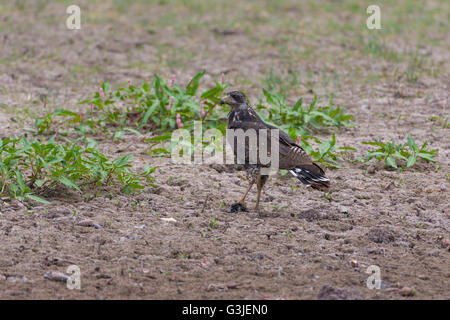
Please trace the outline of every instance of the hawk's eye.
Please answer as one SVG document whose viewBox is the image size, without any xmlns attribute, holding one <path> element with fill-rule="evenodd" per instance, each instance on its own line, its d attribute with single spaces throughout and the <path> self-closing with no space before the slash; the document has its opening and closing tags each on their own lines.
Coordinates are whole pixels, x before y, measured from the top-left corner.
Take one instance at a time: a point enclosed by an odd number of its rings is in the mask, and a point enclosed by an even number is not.
<svg viewBox="0 0 450 320">
<path fill-rule="evenodd" d="M 244 101 L 244 95 L 242 93 L 238 92 L 231 92 L 230 95 L 235 101 L 239 103 L 243 103 Z"/>
</svg>

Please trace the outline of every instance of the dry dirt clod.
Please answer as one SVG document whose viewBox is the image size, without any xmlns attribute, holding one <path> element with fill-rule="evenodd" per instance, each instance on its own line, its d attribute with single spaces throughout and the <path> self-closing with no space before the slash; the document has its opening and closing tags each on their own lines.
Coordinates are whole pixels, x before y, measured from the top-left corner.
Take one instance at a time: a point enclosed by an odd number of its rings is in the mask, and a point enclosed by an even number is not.
<svg viewBox="0 0 450 320">
<path fill-rule="evenodd" d="M 206 290 L 207 291 L 226 291 L 230 289 L 236 289 L 238 288 L 240 284 L 238 283 L 218 283 L 214 284 L 209 284 Z"/>
<path fill-rule="evenodd" d="M 68 276 L 63 273 L 56 271 L 48 271 L 44 276 L 44 278 L 53 281 L 66 282 L 69 278 L 69 276 Z"/>
<path fill-rule="evenodd" d="M 404 287 L 399 290 L 400 295 L 405 296 L 414 296 L 416 293 L 415 289 L 413 288 L 408 287 Z"/>
<path fill-rule="evenodd" d="M 320 289 L 318 296 L 316 297 L 320 300 L 361 300 L 361 298 L 359 294 L 355 290 L 351 290 L 325 285 Z"/>
<path fill-rule="evenodd" d="M 102 229 L 103 227 L 96 223 L 91 220 L 86 220 L 88 219 L 84 220 L 83 220 L 78 223 L 79 226 L 90 227 L 94 227 L 96 229 Z"/>
<path fill-rule="evenodd" d="M 384 227 L 374 227 L 369 230 L 369 231 L 367 235 L 369 239 L 370 240 L 376 243 L 390 243 L 394 242 L 396 237 L 396 233 L 388 228 Z"/>
<path fill-rule="evenodd" d="M 56 257 L 52 259 L 49 259 L 49 257 L 44 257 L 46 258 L 42 259 L 42 264 L 49 266 L 50 265 L 55 265 L 60 266 L 71 265 L 75 264 L 74 262 L 69 260 Z"/>
<path fill-rule="evenodd" d="M 449 247 L 450 247 L 450 239 L 444 238 L 441 243 L 441 244 L 444 248 Z"/>
<path fill-rule="evenodd" d="M 209 261 L 207 261 L 206 257 L 204 257 L 201 263 L 201 267 L 205 269 L 208 269 L 210 264 Z"/>
<path fill-rule="evenodd" d="M 374 174 L 376 171 L 376 167 L 374 166 L 369 166 L 367 170 L 368 173 L 370 174 Z"/>
</svg>

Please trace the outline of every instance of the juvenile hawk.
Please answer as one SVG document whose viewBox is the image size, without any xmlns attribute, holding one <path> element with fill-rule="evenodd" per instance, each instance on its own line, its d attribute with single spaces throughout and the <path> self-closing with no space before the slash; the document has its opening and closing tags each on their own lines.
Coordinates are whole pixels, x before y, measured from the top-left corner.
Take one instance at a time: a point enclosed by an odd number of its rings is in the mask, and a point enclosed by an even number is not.
<svg viewBox="0 0 450 320">
<path fill-rule="evenodd" d="M 260 146 L 259 133 L 261 129 L 267 129 L 267 134 L 261 136 L 267 139 L 266 150 L 270 150 L 270 129 L 278 130 L 279 142 L 279 169 L 289 170 L 292 175 L 299 179 L 302 183 L 315 189 L 324 190 L 328 189 L 330 184 L 330 180 L 324 176 L 324 171 L 317 164 L 313 163 L 305 151 L 292 139 L 284 132 L 275 127 L 265 123 L 262 120 L 250 106 L 246 97 L 241 91 L 233 91 L 226 94 L 226 96 L 221 100 L 221 104 L 227 104 L 232 108 L 228 116 L 228 129 L 242 129 L 244 132 L 250 129 L 255 130 L 258 138 L 257 146 Z M 232 211 L 245 210 L 245 199 L 255 182 L 257 186 L 257 197 L 255 209 L 258 209 L 262 189 L 269 176 L 261 174 L 261 168 L 267 166 L 262 164 L 259 160 L 254 164 L 249 158 L 249 139 L 244 139 L 245 147 L 244 166 L 247 172 L 249 182 L 249 186 L 238 203 L 232 206 Z M 237 138 L 233 141 L 229 141 L 235 155 L 237 155 L 238 146 Z"/>
</svg>

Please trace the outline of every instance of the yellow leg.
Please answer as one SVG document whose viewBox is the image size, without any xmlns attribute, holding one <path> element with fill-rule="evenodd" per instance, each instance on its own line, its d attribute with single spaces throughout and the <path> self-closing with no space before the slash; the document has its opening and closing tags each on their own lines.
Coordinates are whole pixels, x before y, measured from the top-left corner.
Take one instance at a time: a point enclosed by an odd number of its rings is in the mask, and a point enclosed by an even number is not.
<svg viewBox="0 0 450 320">
<path fill-rule="evenodd" d="M 259 206 L 259 203 L 262 190 L 264 185 L 268 178 L 268 176 L 263 176 L 259 175 L 257 181 L 257 189 L 258 189 L 257 193 L 257 197 L 256 204 L 254 209 L 257 210 L 258 210 Z"/>
<path fill-rule="evenodd" d="M 245 203 L 245 199 L 248 193 L 251 189 L 253 185 L 255 182 L 253 179 L 249 184 L 249 186 L 245 193 L 244 194 L 242 198 L 239 202 L 241 205 L 245 207 L 246 206 Z"/>
</svg>

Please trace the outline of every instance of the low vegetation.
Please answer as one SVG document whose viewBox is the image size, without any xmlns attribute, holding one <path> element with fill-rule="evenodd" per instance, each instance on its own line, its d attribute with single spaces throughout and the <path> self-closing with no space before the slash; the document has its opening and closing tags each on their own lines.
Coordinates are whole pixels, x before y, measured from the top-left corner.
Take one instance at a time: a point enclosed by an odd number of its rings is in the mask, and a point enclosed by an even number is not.
<svg viewBox="0 0 450 320">
<path fill-rule="evenodd" d="M 416 162 L 418 158 L 420 158 L 428 162 L 435 162 L 434 156 L 438 153 L 438 149 L 429 150 L 427 147 L 428 142 L 426 140 L 419 149 L 418 146 L 410 134 L 408 134 L 407 143 L 397 144 L 393 141 L 384 143 L 376 141 L 367 141 L 362 143 L 376 147 L 376 149 L 370 151 L 366 156 L 367 161 L 374 159 L 385 162 L 386 166 L 396 168 L 407 168 L 413 166 Z"/>
<path fill-rule="evenodd" d="M 34 139 L 30 140 L 25 137 L 13 138 L 0 139 L 0 195 L 21 200 L 26 198 L 45 203 L 49 202 L 38 195 L 59 185 L 63 185 L 68 188 L 77 190 L 81 192 L 83 187 L 90 185 L 105 185 L 118 184 L 124 193 L 130 193 L 134 190 L 142 189 L 147 185 L 153 185 L 152 174 L 156 169 L 148 167 L 142 172 L 136 174 L 130 170 L 132 155 L 122 156 L 113 160 L 108 157 L 93 147 L 84 148 L 74 143 L 57 143 L 54 138 L 44 141 Z"/>
</svg>

